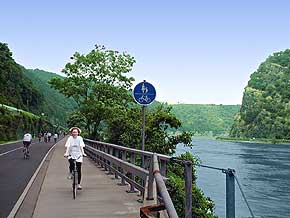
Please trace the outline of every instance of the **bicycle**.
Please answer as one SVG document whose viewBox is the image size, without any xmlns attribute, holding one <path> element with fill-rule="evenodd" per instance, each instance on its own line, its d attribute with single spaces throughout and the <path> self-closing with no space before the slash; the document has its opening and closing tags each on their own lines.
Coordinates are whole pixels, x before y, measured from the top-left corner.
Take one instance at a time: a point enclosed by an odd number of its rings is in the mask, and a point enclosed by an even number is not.
<svg viewBox="0 0 290 218">
<path fill-rule="evenodd" d="M 29 148 L 30 143 L 26 142 L 24 142 L 24 147 L 23 151 L 24 155 L 24 159 L 29 159 L 30 157 L 29 151 L 28 146 Z"/>
<path fill-rule="evenodd" d="M 142 103 L 144 102 L 147 103 L 151 102 L 151 100 L 147 95 L 143 95 L 137 100 Z"/>
<path fill-rule="evenodd" d="M 24 159 L 29 159 L 30 156 L 29 153 L 28 147 L 25 146 L 24 151 Z"/>
<path fill-rule="evenodd" d="M 81 157 L 83 156 L 81 154 L 78 158 L 74 159 L 73 160 L 74 168 L 73 173 L 72 177 L 73 176 L 72 180 L 72 184 L 73 198 L 74 200 L 76 197 L 77 189 L 76 185 L 77 187 L 77 183 L 76 181 L 78 176 L 76 164 L 76 160 L 77 160 Z"/>
</svg>

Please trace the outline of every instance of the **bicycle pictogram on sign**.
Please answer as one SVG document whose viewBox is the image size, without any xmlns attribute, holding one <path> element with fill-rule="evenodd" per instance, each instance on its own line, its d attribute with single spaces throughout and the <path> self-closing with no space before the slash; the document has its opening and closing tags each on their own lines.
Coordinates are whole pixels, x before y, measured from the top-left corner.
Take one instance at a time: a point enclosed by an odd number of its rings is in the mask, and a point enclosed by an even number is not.
<svg viewBox="0 0 290 218">
<path fill-rule="evenodd" d="M 136 85 L 133 92 L 133 95 L 136 102 L 142 105 L 147 105 L 152 103 L 155 99 L 156 95 L 156 91 L 153 85 L 145 81 Z"/>
</svg>

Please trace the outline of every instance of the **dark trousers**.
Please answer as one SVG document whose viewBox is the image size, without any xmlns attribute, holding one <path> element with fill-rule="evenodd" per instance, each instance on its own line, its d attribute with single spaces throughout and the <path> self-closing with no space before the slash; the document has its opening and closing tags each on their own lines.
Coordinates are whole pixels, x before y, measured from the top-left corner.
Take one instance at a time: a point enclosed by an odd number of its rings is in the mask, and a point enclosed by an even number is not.
<svg viewBox="0 0 290 218">
<path fill-rule="evenodd" d="M 78 184 L 80 184 L 81 180 L 81 167 L 82 163 L 80 162 L 76 162 L 76 166 L 78 175 Z M 74 162 L 72 158 L 68 160 L 70 164 L 69 167 L 70 174 L 71 173 L 73 173 L 74 169 Z"/>
</svg>

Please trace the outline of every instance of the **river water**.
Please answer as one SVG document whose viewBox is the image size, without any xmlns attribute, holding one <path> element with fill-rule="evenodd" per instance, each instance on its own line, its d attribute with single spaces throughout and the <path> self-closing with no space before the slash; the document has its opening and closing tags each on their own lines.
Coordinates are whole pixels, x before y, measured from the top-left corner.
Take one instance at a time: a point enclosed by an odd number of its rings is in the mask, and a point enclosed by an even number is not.
<svg viewBox="0 0 290 218">
<path fill-rule="evenodd" d="M 232 168 L 236 170 L 236 174 L 252 210 L 257 217 L 274 218 L 290 218 L 290 145 L 268 144 L 243 143 L 231 142 L 225 142 L 209 139 L 195 138 L 193 140 L 194 148 L 188 148 L 181 145 L 177 145 L 177 154 L 188 151 L 199 157 L 203 164 L 221 168 Z M 205 194 L 215 202 L 215 214 L 220 218 L 225 217 L 225 174 L 220 171 L 206 168 L 197 167 L 197 184 Z M 236 183 L 236 217 L 250 217 L 250 213 Z"/>
</svg>

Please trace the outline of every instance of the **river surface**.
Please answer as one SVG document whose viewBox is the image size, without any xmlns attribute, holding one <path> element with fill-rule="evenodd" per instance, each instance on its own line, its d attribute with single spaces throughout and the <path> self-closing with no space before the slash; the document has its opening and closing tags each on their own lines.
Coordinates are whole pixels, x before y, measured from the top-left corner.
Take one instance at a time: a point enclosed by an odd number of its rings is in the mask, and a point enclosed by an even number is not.
<svg viewBox="0 0 290 218">
<path fill-rule="evenodd" d="M 290 218 L 290 145 L 268 144 L 243 143 L 233 142 L 225 142 L 209 139 L 196 138 L 192 140 L 194 145 L 191 149 L 178 144 L 177 148 L 177 154 L 188 151 L 195 155 L 197 155 L 202 162 L 202 164 L 221 168 L 231 168 L 236 170 L 236 174 L 252 210 L 253 210 L 255 217 L 276 218 Z M 201 167 L 197 167 L 197 184 L 205 194 L 215 202 L 215 213 L 220 218 L 225 217 L 225 174 L 220 171 Z M 250 217 L 250 213 L 236 183 L 236 217 Z"/>
</svg>

